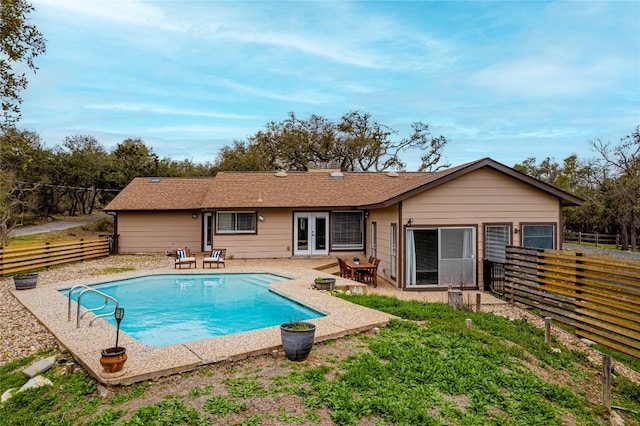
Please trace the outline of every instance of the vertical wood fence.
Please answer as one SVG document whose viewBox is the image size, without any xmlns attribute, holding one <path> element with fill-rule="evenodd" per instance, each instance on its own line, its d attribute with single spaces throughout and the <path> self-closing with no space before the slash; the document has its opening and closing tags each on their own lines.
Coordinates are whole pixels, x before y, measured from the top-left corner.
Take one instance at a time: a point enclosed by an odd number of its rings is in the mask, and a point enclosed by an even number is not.
<svg viewBox="0 0 640 426">
<path fill-rule="evenodd" d="M 509 301 L 518 303 L 540 310 L 540 316 L 548 316 L 557 321 L 574 327 L 576 336 L 585 338 L 640 359 L 640 261 L 624 260 L 609 256 L 584 254 L 567 251 L 543 250 L 509 246 L 506 253 L 505 276 L 505 295 Z"/>
<path fill-rule="evenodd" d="M 59 265 L 108 256 L 110 251 L 110 239 L 105 237 L 83 240 L 73 240 L 39 244 L 10 246 L 0 247 L 0 276 L 12 275 L 17 273 L 41 269 Z"/>
</svg>

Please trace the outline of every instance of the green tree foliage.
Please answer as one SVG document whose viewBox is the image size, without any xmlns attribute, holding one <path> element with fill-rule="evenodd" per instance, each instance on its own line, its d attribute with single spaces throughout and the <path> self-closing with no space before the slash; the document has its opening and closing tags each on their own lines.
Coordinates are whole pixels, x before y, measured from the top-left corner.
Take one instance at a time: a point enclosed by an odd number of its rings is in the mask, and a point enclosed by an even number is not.
<svg viewBox="0 0 640 426">
<path fill-rule="evenodd" d="M 640 126 L 636 126 L 632 133 L 622 138 L 619 144 L 615 145 L 597 140 L 589 142 L 594 149 L 600 156 L 593 165 L 594 175 L 598 183 L 599 196 L 607 207 L 607 211 L 614 219 L 623 238 L 623 249 L 627 249 L 627 241 L 631 240 L 631 250 L 636 251 L 637 232 L 640 227 Z"/>
<path fill-rule="evenodd" d="M 0 226 L 7 235 L 11 227 L 17 224 L 24 224 L 26 215 L 27 220 L 32 216 L 32 212 L 41 209 L 39 196 L 42 190 L 42 186 L 35 186 L 30 183 L 36 181 L 44 181 L 47 177 L 46 169 L 49 163 L 46 150 L 42 146 L 39 136 L 32 132 L 18 131 L 14 128 L 8 128 L 4 133 L 0 134 L 0 160 L 2 179 L 2 200 L 0 204 Z"/>
<path fill-rule="evenodd" d="M 601 226 L 600 232 L 604 232 L 607 225 L 600 220 L 603 207 L 597 200 L 595 196 L 596 190 L 592 178 L 592 163 L 579 160 L 577 155 L 573 154 L 563 160 L 562 164 L 558 163 L 555 159 L 548 157 L 538 163 L 535 157 L 526 158 L 521 164 L 514 165 L 514 169 L 584 199 L 586 203 L 581 207 L 566 207 L 563 213 L 565 226 L 567 230 L 589 232 Z"/>
<path fill-rule="evenodd" d="M 599 157 L 587 160 L 581 160 L 575 155 L 568 157 L 560 164 L 550 157 L 538 163 L 535 158 L 528 158 L 520 164 L 516 164 L 514 168 L 535 178 L 583 198 L 585 202 L 583 206 L 566 208 L 564 212 L 565 226 L 569 231 L 596 232 L 622 235 L 623 249 L 638 250 L 635 244 L 640 227 L 640 126 L 637 126 L 631 134 L 623 137 L 618 144 L 596 140 L 588 142 Z"/>
<path fill-rule="evenodd" d="M 45 53 L 46 49 L 44 37 L 35 26 L 28 24 L 28 15 L 35 10 L 32 5 L 23 0 L 0 0 L 0 96 L 4 118 L 2 125 L 3 129 L 10 128 L 20 117 L 20 110 L 19 105 L 22 101 L 19 93 L 27 87 L 28 81 L 25 72 L 16 71 L 16 69 L 23 69 L 24 65 L 34 73 L 37 69 L 33 60 L 39 55 Z"/>
<path fill-rule="evenodd" d="M 296 171 L 307 170 L 311 162 L 325 162 L 329 161 L 339 164 L 342 171 L 382 171 L 392 169 L 404 169 L 405 164 L 400 158 L 400 154 L 408 150 L 420 150 L 422 163 L 419 169 L 423 171 L 432 171 L 449 165 L 440 163 L 442 150 L 448 141 L 443 136 L 431 137 L 428 125 L 420 122 L 412 123 L 413 134 L 408 137 L 397 140 L 391 138 L 398 133 L 388 127 L 373 121 L 370 114 L 353 111 L 344 115 L 339 123 L 334 123 L 320 116 L 312 115 L 306 120 L 299 119 L 293 112 L 286 119 L 280 122 L 273 121 L 267 124 L 264 129 L 251 136 L 245 141 L 235 141 L 232 147 L 226 147 L 221 150 L 217 158 L 216 165 L 219 170 L 247 171 L 290 170 Z"/>
<path fill-rule="evenodd" d="M 109 152 L 91 135 L 75 135 L 66 137 L 62 145 L 50 149 L 43 146 L 38 135 L 32 132 L 18 130 L 14 127 L 0 134 L 0 245 L 4 244 L 11 228 L 17 224 L 28 224 L 38 217 L 45 217 L 67 211 L 69 215 L 90 214 L 96 208 L 105 205 L 135 177 L 150 176 L 185 177 L 214 176 L 217 170 L 209 163 L 195 163 L 190 160 L 175 161 L 168 158 L 161 159 L 139 138 L 126 139 Z"/>
<path fill-rule="evenodd" d="M 104 166 L 107 162 L 107 152 L 94 137 L 86 135 L 75 135 L 66 137 L 62 147 L 57 147 L 55 155 L 62 171 L 61 182 L 66 188 L 64 188 L 71 197 L 72 202 L 69 207 L 69 215 L 84 214 L 91 214 L 95 205 L 95 201 L 97 196 L 96 183 L 104 170 Z"/>
</svg>

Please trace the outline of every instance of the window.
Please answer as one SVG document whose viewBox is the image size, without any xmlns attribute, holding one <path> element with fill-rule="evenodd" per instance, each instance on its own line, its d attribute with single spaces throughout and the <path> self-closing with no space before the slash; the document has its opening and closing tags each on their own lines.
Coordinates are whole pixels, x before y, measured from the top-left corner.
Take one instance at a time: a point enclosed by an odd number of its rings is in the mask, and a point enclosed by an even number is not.
<svg viewBox="0 0 640 426">
<path fill-rule="evenodd" d="M 331 249 L 337 249 L 362 250 L 364 246 L 363 243 L 363 214 L 359 211 L 354 212 L 333 212 L 331 216 Z"/>
<path fill-rule="evenodd" d="M 522 247 L 528 247 L 544 249 L 555 249 L 555 225 L 522 225 Z"/>
<path fill-rule="evenodd" d="M 240 211 L 236 212 L 230 211 L 232 212 L 216 212 L 216 233 L 256 233 L 256 212 L 250 212 Z"/>
<path fill-rule="evenodd" d="M 485 259 L 486 259 L 492 262 L 506 263 L 506 246 L 511 244 L 510 236 L 511 234 L 509 225 L 487 225 L 485 228 Z"/>
</svg>

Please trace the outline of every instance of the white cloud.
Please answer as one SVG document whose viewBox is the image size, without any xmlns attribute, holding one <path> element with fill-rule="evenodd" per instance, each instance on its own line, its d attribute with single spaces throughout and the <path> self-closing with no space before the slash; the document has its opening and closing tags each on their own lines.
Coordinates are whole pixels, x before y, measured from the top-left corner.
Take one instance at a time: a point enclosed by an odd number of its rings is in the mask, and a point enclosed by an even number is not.
<svg viewBox="0 0 640 426">
<path fill-rule="evenodd" d="M 252 119 L 256 119 L 260 118 L 259 116 L 216 112 L 211 112 L 202 110 L 180 109 L 147 104 L 127 103 L 107 103 L 103 104 L 90 104 L 86 105 L 87 109 L 114 111 L 143 112 L 147 112 L 156 114 L 184 116 L 241 120 Z"/>
<path fill-rule="evenodd" d="M 184 22 L 177 22 L 173 21 L 172 17 L 168 17 L 163 9 L 147 3 L 135 0 L 117 1 L 93 0 L 33 0 L 34 6 L 44 5 L 48 7 L 63 11 L 66 16 L 69 12 L 76 13 L 100 20 L 136 26 L 153 27 L 174 32 L 184 32 L 189 26 Z"/>
</svg>

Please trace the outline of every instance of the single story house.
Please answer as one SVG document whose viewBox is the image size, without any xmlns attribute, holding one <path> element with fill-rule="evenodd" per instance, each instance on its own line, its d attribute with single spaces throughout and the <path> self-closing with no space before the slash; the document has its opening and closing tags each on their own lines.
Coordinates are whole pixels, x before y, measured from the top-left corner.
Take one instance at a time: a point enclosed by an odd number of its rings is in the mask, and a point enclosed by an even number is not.
<svg viewBox="0 0 640 426">
<path fill-rule="evenodd" d="M 106 206 L 105 210 L 115 216 L 115 245 L 118 253 L 167 252 L 188 246 L 192 252 L 206 252 L 214 248 L 227 248 L 227 258 L 279 258 L 319 256 L 332 257 L 374 256 L 380 259 L 378 275 L 403 290 L 441 289 L 450 286 L 478 287 L 483 281 L 483 259 L 504 261 L 505 245 L 516 245 L 550 248 L 560 248 L 562 236 L 562 207 L 582 205 L 582 199 L 521 173 L 489 158 L 485 158 L 438 172 L 342 172 L 338 170 L 322 169 L 297 172 L 220 172 L 213 178 L 136 178 Z"/>
</svg>

